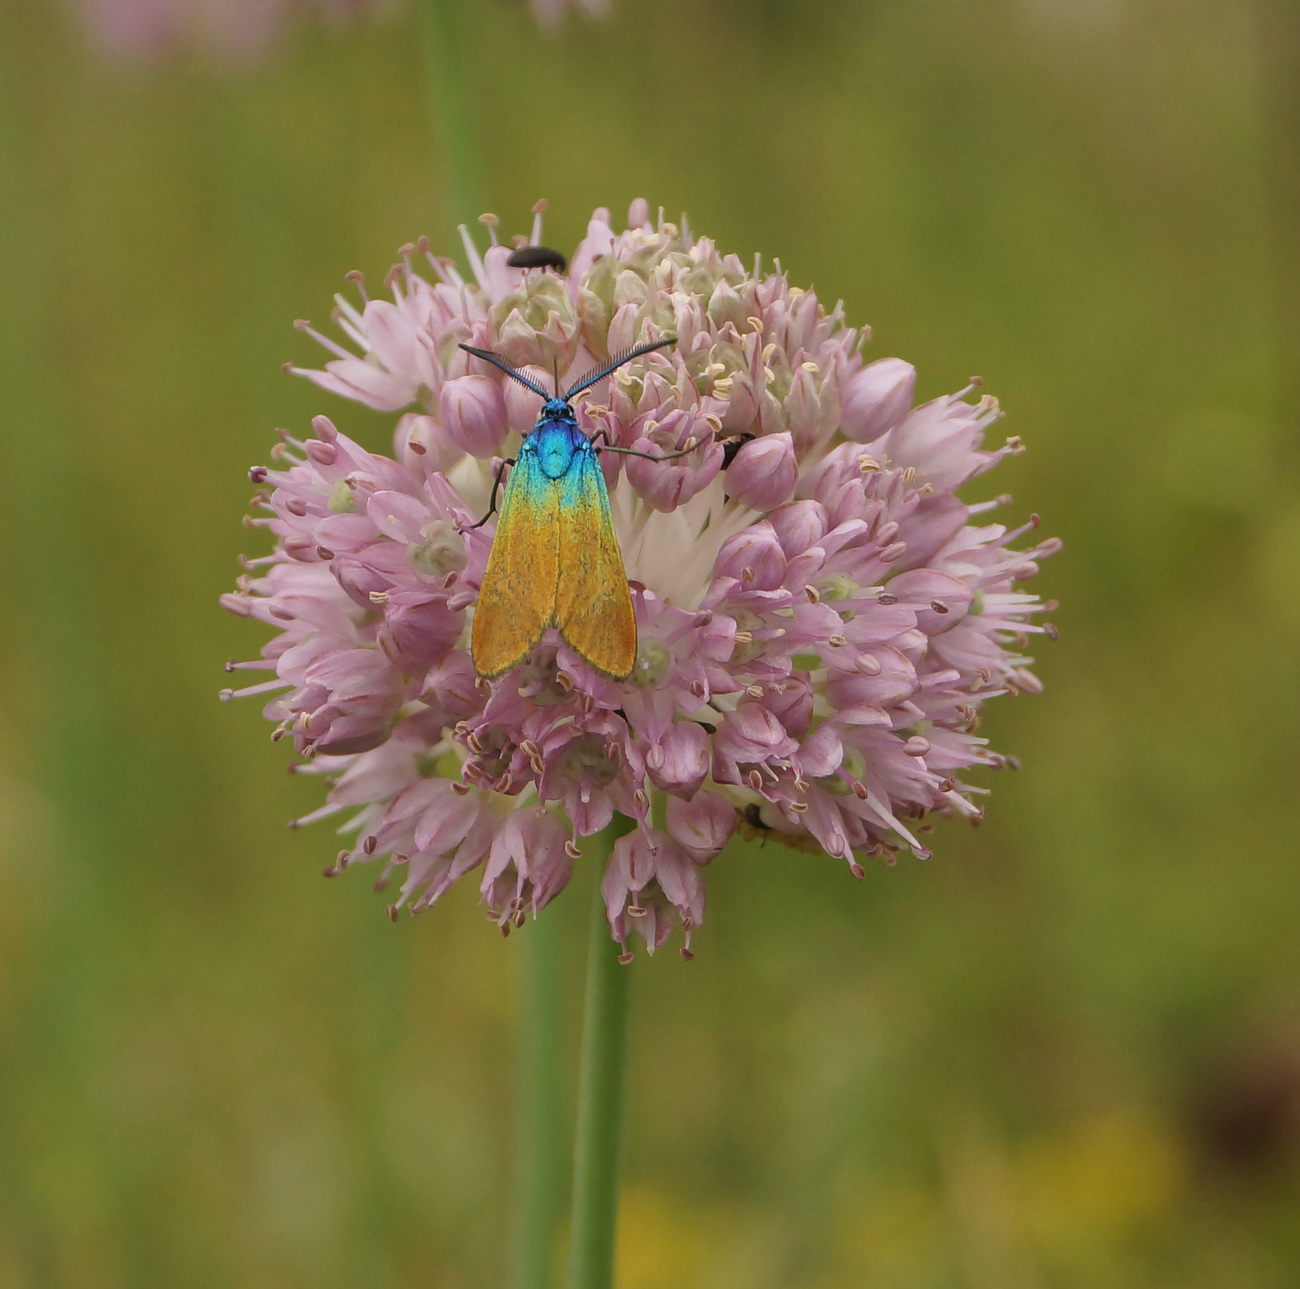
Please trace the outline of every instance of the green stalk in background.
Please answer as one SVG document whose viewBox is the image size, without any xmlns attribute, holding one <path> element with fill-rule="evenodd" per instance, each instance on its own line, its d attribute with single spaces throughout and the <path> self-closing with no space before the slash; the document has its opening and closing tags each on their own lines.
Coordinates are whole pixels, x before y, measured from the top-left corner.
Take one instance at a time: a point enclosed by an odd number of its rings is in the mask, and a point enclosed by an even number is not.
<svg viewBox="0 0 1300 1289">
<path fill-rule="evenodd" d="M 485 209 L 484 182 L 477 127 L 473 112 L 475 84 L 469 50 L 472 44 L 467 35 L 467 6 L 463 0 L 421 0 L 421 23 L 424 39 L 426 73 L 432 131 L 436 147 L 435 170 L 439 177 L 441 194 L 450 233 L 459 225 L 476 219 Z"/>
<path fill-rule="evenodd" d="M 569 1289 L 609 1289 L 612 1284 L 617 1211 L 629 970 L 618 962 L 618 946 L 611 941 L 598 881 L 592 908 L 579 1094 L 569 1277 Z M 633 821 L 617 815 L 602 836 L 601 854 L 591 858 L 600 873 L 615 841 L 634 827 Z"/>
<path fill-rule="evenodd" d="M 558 1003 L 561 986 L 562 928 L 555 917 L 537 919 L 528 929 L 521 945 L 518 1110 L 516 1182 L 512 1219 L 512 1280 L 517 1289 L 550 1289 L 551 1256 L 562 1215 L 566 1157 Z M 469 63 L 464 0 L 421 0 L 420 8 L 431 129 L 435 147 L 435 164 L 448 232 L 476 218 L 485 208 L 484 183 L 472 103 L 473 76 Z"/>
<path fill-rule="evenodd" d="M 516 1186 L 512 1234 L 515 1289 L 549 1289 L 551 1282 L 551 1258 L 563 1213 L 567 1158 L 558 999 L 563 985 L 563 926 L 554 912 L 530 923 L 523 932 L 521 950 L 518 1113 Z"/>
</svg>

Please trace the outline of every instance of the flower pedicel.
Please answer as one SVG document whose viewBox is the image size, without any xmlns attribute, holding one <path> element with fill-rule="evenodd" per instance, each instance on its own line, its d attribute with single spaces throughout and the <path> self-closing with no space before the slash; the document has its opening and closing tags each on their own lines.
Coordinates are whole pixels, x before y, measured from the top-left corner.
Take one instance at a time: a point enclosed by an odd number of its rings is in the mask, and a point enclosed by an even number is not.
<svg viewBox="0 0 1300 1289">
<path fill-rule="evenodd" d="M 564 888 L 584 838 L 604 828 L 617 810 L 637 825 L 616 843 L 601 884 L 612 934 L 625 948 L 633 930 L 654 950 L 681 924 L 685 955 L 706 908 L 702 871 L 740 823 L 842 859 L 856 877 L 867 859 L 931 854 L 920 839 L 929 812 L 981 817 L 966 769 L 1009 764 L 974 733 L 987 698 L 1041 688 L 1022 652 L 1046 605 L 1020 588 L 1059 541 L 1012 549 L 1039 521 L 1014 529 L 980 519 L 1009 498 L 969 504 L 954 494 L 1020 444 L 984 450 L 984 433 L 1001 417 L 995 399 L 968 400 L 977 385 L 913 408 L 914 368 L 896 357 L 863 364 L 860 333 L 777 270 L 765 276 L 634 203 L 621 233 L 597 210 L 567 272 L 511 267 L 497 237 L 483 256 L 464 235 L 472 276 L 412 245 L 388 279 L 393 300 L 339 298 L 335 321 L 359 354 L 299 323 L 333 355 L 322 370 L 300 371 L 320 387 L 398 417 L 393 458 L 365 450 L 320 416 L 306 442 L 282 434 L 270 467 L 254 468 L 256 526 L 272 530 L 274 552 L 251 560 L 225 607 L 275 629 L 260 659 L 229 668 L 274 671 L 275 679 L 222 695 L 272 694 L 264 711 L 305 760 L 296 769 L 327 776 L 328 802 L 297 825 L 348 812 L 340 833 L 353 839 L 327 873 L 372 860 L 402 879 L 392 912 L 423 909 L 478 867 L 482 896 L 504 933 Z M 602 453 L 599 459 L 634 603 L 639 645 L 630 677 L 618 682 L 596 672 L 552 631 L 521 665 L 490 681 L 476 676 L 468 649 L 476 599 L 492 543 L 492 525 L 472 527 L 487 510 L 499 453 L 512 455 L 537 418 L 536 395 L 464 352 L 461 343 L 496 352 L 539 384 L 576 379 L 621 351 L 671 335 L 678 343 L 617 371 L 602 397 L 574 409 L 585 433 L 657 458 L 695 448 L 669 461 Z M 541 243 L 540 203 L 528 245 Z"/>
</svg>

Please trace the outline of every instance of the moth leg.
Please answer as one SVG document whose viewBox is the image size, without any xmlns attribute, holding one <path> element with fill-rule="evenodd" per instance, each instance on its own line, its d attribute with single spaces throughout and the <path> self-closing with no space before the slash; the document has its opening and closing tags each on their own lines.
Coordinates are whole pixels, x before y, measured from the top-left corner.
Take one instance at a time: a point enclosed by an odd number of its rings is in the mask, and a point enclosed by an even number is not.
<svg viewBox="0 0 1300 1289">
<path fill-rule="evenodd" d="M 660 455 L 651 454 L 632 449 L 613 446 L 608 444 L 598 450 L 627 455 L 631 455 L 652 461 L 664 462 L 679 458 L 689 454 L 710 440 L 715 436 L 711 433 L 698 442 L 692 438 L 683 449 L 668 454 Z M 602 429 L 592 440 L 594 445 L 595 438 L 604 433 Z"/>
<path fill-rule="evenodd" d="M 482 527 L 490 519 L 497 509 L 497 498 L 506 467 L 515 465 L 515 459 L 503 459 L 496 473 L 490 496 L 489 508 L 483 517 L 477 522 L 469 526 L 466 532 Z"/>
</svg>

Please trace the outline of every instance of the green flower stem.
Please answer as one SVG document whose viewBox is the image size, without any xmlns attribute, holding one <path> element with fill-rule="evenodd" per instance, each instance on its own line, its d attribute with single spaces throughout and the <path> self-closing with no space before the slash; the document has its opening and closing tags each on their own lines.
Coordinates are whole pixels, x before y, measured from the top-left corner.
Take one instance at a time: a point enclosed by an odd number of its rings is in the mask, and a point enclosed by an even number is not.
<svg viewBox="0 0 1300 1289">
<path fill-rule="evenodd" d="M 444 209 L 451 229 L 475 219 L 485 210 L 484 182 L 478 126 L 473 110 L 477 100 L 467 19 L 471 8 L 469 0 L 420 0 L 420 15 L 425 47 L 426 76 L 432 129 L 436 150 L 436 172 L 439 177 Z"/>
<path fill-rule="evenodd" d="M 521 998 L 518 1164 L 513 1233 L 514 1283 L 518 1289 L 551 1289 L 551 1258 L 563 1214 L 568 1148 L 564 1106 L 559 1004 L 562 986 L 563 928 L 554 911 L 527 924 L 521 937 Z"/>
<path fill-rule="evenodd" d="M 617 1211 L 629 969 L 618 962 L 619 947 L 611 940 L 598 885 L 591 918 L 583 1042 L 580 1075 L 569 1277 L 569 1289 L 611 1289 Z M 592 858 L 599 873 L 616 839 L 632 829 L 634 822 L 617 815 L 601 837 L 603 854 Z"/>
</svg>

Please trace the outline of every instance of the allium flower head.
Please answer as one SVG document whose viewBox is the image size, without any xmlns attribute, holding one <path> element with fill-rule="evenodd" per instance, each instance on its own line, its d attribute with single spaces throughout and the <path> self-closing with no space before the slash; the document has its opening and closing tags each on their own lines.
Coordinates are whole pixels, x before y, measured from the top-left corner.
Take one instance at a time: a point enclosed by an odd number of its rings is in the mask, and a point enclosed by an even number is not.
<svg viewBox="0 0 1300 1289">
<path fill-rule="evenodd" d="M 266 53 L 283 27 L 306 12 L 319 12 L 329 18 L 394 9 L 402 0 L 76 0 L 86 26 L 98 45 L 112 56 L 130 59 L 149 58 L 177 48 L 192 47 L 215 58 L 240 63 L 256 59 Z M 605 13 L 608 0 L 531 0 L 531 9 L 538 24 L 546 30 L 559 27 L 571 2 L 592 16 Z"/>
<path fill-rule="evenodd" d="M 176 48 L 192 47 L 220 59 L 240 63 L 259 58 L 272 45 L 282 25 L 299 12 L 316 11 L 335 18 L 381 7 L 387 0 L 77 0 L 87 27 L 100 46 L 111 55 L 129 59 L 148 58 Z"/>
<path fill-rule="evenodd" d="M 306 441 L 287 436 L 251 475 L 274 552 L 253 560 L 225 606 L 276 631 L 252 667 L 276 678 L 237 692 L 269 695 L 265 714 L 304 759 L 299 768 L 328 778 L 328 803 L 297 823 L 346 814 L 341 832 L 352 840 L 328 872 L 375 860 L 401 884 L 393 910 L 425 908 L 474 869 L 483 898 L 503 932 L 562 891 L 587 838 L 621 812 L 636 824 L 615 846 L 602 881 L 612 935 L 624 946 L 635 931 L 653 952 L 680 924 L 688 944 L 706 909 L 702 872 L 739 825 L 840 859 L 857 878 L 871 858 L 892 864 L 900 850 L 925 858 L 929 813 L 981 817 L 966 770 L 1007 764 L 976 733 L 979 707 L 992 696 L 1041 689 L 1022 652 L 1044 605 L 1020 588 L 1057 541 L 1015 548 L 1038 518 L 1015 529 L 981 519 L 1009 498 L 970 504 L 954 495 L 1020 445 L 985 446 L 1000 409 L 972 387 L 913 408 L 914 369 L 895 357 L 864 363 L 865 336 L 780 271 L 751 267 L 636 202 L 619 233 L 598 209 L 566 273 L 510 268 L 492 218 L 486 254 L 462 231 L 470 273 L 410 245 L 386 282 L 392 299 L 335 297 L 344 346 L 301 323 L 332 355 L 321 370 L 294 369 L 325 390 L 397 416 L 392 457 L 367 450 L 318 416 Z M 556 369 L 565 386 L 619 350 L 674 334 L 678 344 L 636 360 L 577 402 L 580 425 L 618 445 L 660 455 L 699 444 L 677 461 L 601 456 L 637 617 L 640 652 L 626 682 L 598 675 L 551 631 L 523 664 L 491 682 L 475 676 L 467 641 L 494 526 L 471 527 L 486 511 L 498 455 L 511 455 L 538 415 L 537 397 L 458 347 L 463 342 L 498 352 L 549 388 Z M 530 241 L 541 241 L 540 202 Z"/>
</svg>

